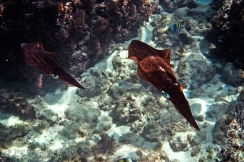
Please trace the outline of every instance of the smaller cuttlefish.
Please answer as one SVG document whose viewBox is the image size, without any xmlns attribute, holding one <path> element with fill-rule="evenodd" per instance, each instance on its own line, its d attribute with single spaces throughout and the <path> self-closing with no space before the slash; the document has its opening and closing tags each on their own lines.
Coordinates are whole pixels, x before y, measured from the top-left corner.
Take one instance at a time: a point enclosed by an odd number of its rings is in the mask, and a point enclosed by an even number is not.
<svg viewBox="0 0 244 162">
<path fill-rule="evenodd" d="M 35 43 L 29 43 L 31 44 L 23 43 L 21 44 L 21 48 L 24 54 L 26 63 L 29 65 L 36 67 L 36 68 L 52 77 L 52 78 L 56 79 L 63 80 L 69 84 L 76 87 L 83 89 L 84 89 L 76 80 L 74 77 L 69 74 L 61 67 L 57 64 L 57 61 L 55 53 L 51 52 L 48 52 L 44 50 L 42 43 L 37 42 Z"/>
<path fill-rule="evenodd" d="M 200 130 L 191 112 L 189 104 L 184 95 L 182 86 L 178 83 L 176 78 L 170 66 L 170 55 L 171 49 L 158 50 L 142 42 L 137 40 L 133 40 L 130 44 L 128 48 L 129 58 L 133 60 L 138 64 L 137 73 L 139 78 L 152 84 L 155 88 L 161 92 L 164 97 L 172 102 L 174 106 L 178 113 L 184 117 L 192 126 L 198 130 Z"/>
</svg>

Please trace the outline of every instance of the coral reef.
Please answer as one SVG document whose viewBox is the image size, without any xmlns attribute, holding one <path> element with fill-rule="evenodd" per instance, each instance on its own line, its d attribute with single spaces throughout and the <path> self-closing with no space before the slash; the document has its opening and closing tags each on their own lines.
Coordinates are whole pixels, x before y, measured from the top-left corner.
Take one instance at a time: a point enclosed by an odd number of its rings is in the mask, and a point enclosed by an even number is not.
<svg viewBox="0 0 244 162">
<path fill-rule="evenodd" d="M 103 85 L 108 85 L 110 84 L 110 80 L 100 71 L 94 68 L 91 68 L 89 77 L 88 78 L 86 74 L 82 75 L 82 81 L 85 88 L 86 86 L 86 89 L 84 90 L 78 90 L 77 93 L 79 96 L 84 97 L 84 96 L 89 98 L 94 97 L 99 95 L 107 89 L 109 87 L 107 87 Z M 95 79 L 97 78 L 101 78 L 99 80 Z M 91 88 L 93 89 L 91 92 Z"/>
<path fill-rule="evenodd" d="M 72 120 L 70 121 L 83 122 L 96 122 L 100 113 L 101 113 L 99 109 L 96 105 L 96 104 L 92 102 L 88 103 L 90 102 L 87 103 L 83 105 L 79 105 L 73 106 L 68 109 L 64 112 L 67 119 Z"/>
<path fill-rule="evenodd" d="M 85 154 L 78 155 L 77 153 L 73 152 L 72 152 L 70 156 L 66 161 L 66 159 L 62 161 L 65 162 L 87 162 L 87 159 Z"/>
<path fill-rule="evenodd" d="M 199 121 L 204 121 L 205 117 L 206 117 L 205 113 L 205 109 L 203 107 L 200 103 L 193 103 L 195 104 L 191 104 L 190 106 L 192 109 L 194 116 L 195 119 Z"/>
<path fill-rule="evenodd" d="M 140 162 L 152 161 L 155 162 L 162 162 L 160 161 L 168 162 L 170 161 L 164 151 L 162 151 L 158 154 L 152 152 L 148 155 L 147 156 L 143 156 L 136 161 Z"/>
<path fill-rule="evenodd" d="M 170 146 L 174 152 L 183 151 L 187 149 L 189 145 L 189 141 L 185 140 L 186 141 L 181 141 L 183 140 L 179 137 L 170 141 L 169 142 Z"/>
<path fill-rule="evenodd" d="M 135 98 L 131 97 L 131 95 L 124 95 L 126 96 L 117 98 L 114 106 L 112 110 L 112 112 L 111 116 L 115 117 L 113 118 L 121 122 L 126 123 L 133 122 L 140 119 L 141 117 L 141 111 L 138 106 L 139 106 L 137 102 L 136 103 Z"/>
<path fill-rule="evenodd" d="M 185 85 L 185 87 L 190 85 L 190 90 L 191 89 L 195 89 L 208 82 L 215 74 L 216 72 L 214 67 L 208 66 L 208 64 L 204 57 L 197 55 L 191 55 L 191 57 L 187 58 L 183 58 L 180 60 L 179 67 L 179 72 L 178 72 L 180 77 L 179 81 L 184 83 L 187 81 L 188 81 L 187 85 Z M 195 82 L 193 82 L 190 84 L 190 80 Z M 189 69 L 191 72 L 191 74 L 189 74 Z M 187 78 L 188 80 L 186 80 Z"/>
<path fill-rule="evenodd" d="M 179 8 L 188 6 L 186 7 L 191 8 L 198 6 L 192 1 L 190 0 L 181 0 L 175 1 L 167 0 L 163 0 L 165 1 L 160 1 L 160 5 L 162 5 L 162 8 L 167 12 L 174 12 Z"/>
<path fill-rule="evenodd" d="M 222 72 L 221 79 L 225 80 L 225 82 L 231 85 L 235 86 L 239 85 L 243 82 L 241 78 L 239 76 L 239 70 L 235 67 L 234 67 L 232 63 L 227 63 L 222 69 L 221 67 Z"/>
<path fill-rule="evenodd" d="M 30 104 L 27 101 L 25 96 L 20 93 L 14 92 L 9 92 L 5 89 L 1 89 L 0 92 L 1 93 L 0 98 L 0 102 L 1 110 L 8 111 L 6 112 L 16 113 L 21 116 L 27 119 L 32 119 L 36 118 L 36 111 L 34 107 Z"/>
<path fill-rule="evenodd" d="M 12 126 L 8 127 L 1 124 L 0 125 L 1 134 L 0 141 L 0 146 L 1 148 L 5 148 L 5 149 L 12 146 L 11 145 L 14 141 L 15 145 L 17 143 L 13 140 L 20 139 L 28 134 L 30 130 L 30 125 L 28 124 L 16 124 Z"/>
<path fill-rule="evenodd" d="M 227 111 L 229 107 L 228 108 L 228 104 L 222 103 L 215 103 L 217 104 L 210 105 L 207 112 L 206 111 L 206 116 L 207 118 L 211 118 L 212 120 L 217 119 L 219 118 L 219 115 L 220 113 L 223 114 Z M 222 118 L 221 120 L 221 123 L 223 118 L 223 120 L 227 118 L 224 116 Z M 222 124 L 215 124 L 220 126 Z"/>
<path fill-rule="evenodd" d="M 178 67 L 177 70 L 179 77 L 179 81 L 183 87 L 188 87 L 188 86 L 192 89 L 199 87 L 207 82 L 214 76 L 215 72 L 215 68 L 209 66 L 207 61 L 203 56 L 198 54 L 199 50 L 198 47 L 199 43 L 203 40 L 203 36 L 212 28 L 207 26 L 207 20 L 214 11 L 210 8 L 200 8 L 202 7 L 194 8 L 187 8 L 179 8 L 175 13 L 171 15 L 165 12 L 161 12 L 159 15 L 155 16 L 154 21 L 150 24 L 154 25 L 153 32 L 153 39 L 158 46 L 164 48 L 169 48 L 173 49 L 171 56 L 171 62 L 177 62 Z M 167 31 L 169 25 L 179 22 L 181 23 L 179 35 L 172 38 Z M 201 51 L 208 51 L 209 46 L 203 45 L 199 47 Z M 192 52 L 197 54 L 189 56 L 187 55 Z M 208 15 L 204 15 L 207 11 Z M 191 71 L 191 74 L 188 72 Z M 190 81 L 194 80 L 194 82 Z"/>
<path fill-rule="evenodd" d="M 219 147 L 219 151 L 215 157 L 216 161 L 242 161 L 244 160 L 243 153 L 243 130 L 244 126 L 243 119 L 243 103 L 239 102 L 237 103 L 233 103 L 237 105 L 233 105 L 235 110 L 234 113 L 235 114 L 231 121 L 229 121 L 226 129 L 222 129 L 222 131 L 226 134 L 224 135 L 226 139 L 225 141 L 222 141 L 222 147 Z"/>
<path fill-rule="evenodd" d="M 59 0 L 57 1 L 51 0 L 25 1 L 11 0 L 6 2 L 1 0 L 0 5 L 0 24 L 2 24 L 0 30 L 0 41 L 1 45 L 0 49 L 1 55 L 0 69 L 1 78 L 7 82 L 11 81 L 16 83 L 21 82 L 21 86 L 15 86 L 15 88 L 21 89 L 21 87 L 34 94 L 42 92 L 55 90 L 55 86 L 47 75 L 43 75 L 42 81 L 43 83 L 41 88 L 37 86 L 40 73 L 34 69 L 25 64 L 20 48 L 20 44 L 24 42 L 29 43 L 38 41 L 43 43 L 47 50 L 55 52 L 60 63 L 69 73 L 71 70 L 74 75 L 79 75 L 87 68 L 105 56 L 110 48 L 115 44 L 136 36 L 138 27 L 145 21 L 148 21 L 150 15 L 158 10 L 158 1 L 139 1 L 135 0 L 129 1 L 125 0 L 113 1 L 98 1 L 94 0 L 90 1 L 71 0 L 63 1 Z"/>
<path fill-rule="evenodd" d="M 62 66 L 73 72 L 84 85 L 85 91 L 70 87 L 67 91 L 63 91 L 66 87 L 62 84 L 59 90 L 45 94 L 45 90 L 52 91 L 57 87 L 51 85 L 49 78 L 22 64 L 25 76 L 17 75 L 21 81 L 26 79 L 30 89 L 34 89 L 32 93 L 39 92 L 40 96 L 30 99 L 28 104 L 23 94 L 10 92 L 2 88 L 0 97 L 1 103 L 0 144 L 1 148 L 0 161 L 44 161 L 85 161 L 89 162 L 114 161 L 124 158 L 128 158 L 143 162 L 148 161 L 212 161 L 225 159 L 229 160 L 242 159 L 243 145 L 243 105 L 244 97 L 243 88 L 240 80 L 244 77 L 243 72 L 232 65 L 214 58 L 212 54 L 217 48 L 212 42 L 204 38 L 205 34 L 214 28 L 208 21 L 213 13 L 214 5 L 221 6 L 215 1 L 209 6 L 198 6 L 191 1 L 172 1 L 168 0 L 159 2 L 163 5 L 159 14 L 150 17 L 151 22 L 147 23 L 149 16 L 156 10 L 157 2 L 146 0 L 140 1 L 130 0 L 93 1 L 85 0 L 60 1 L 41 0 L 17 2 L 23 8 L 18 8 L 19 13 L 30 13 L 24 17 L 31 31 L 29 35 L 24 28 L 18 28 L 22 32 L 15 33 L 17 38 L 22 37 L 21 41 L 43 41 L 48 51 L 55 51 Z M 136 70 L 138 65 L 128 58 L 127 46 L 129 42 L 119 43 L 137 35 L 137 29 L 139 33 L 137 38 L 144 41 L 158 49 L 171 48 L 171 66 L 179 81 L 183 86 L 185 95 L 190 104 L 193 115 L 202 130 L 197 132 L 176 112 L 172 104 L 168 101 L 151 85 L 138 78 Z M 0 21 L 12 20 L 10 12 L 10 8 L 15 5 L 12 0 L 8 3 L 0 1 Z M 171 37 L 167 32 L 168 23 L 180 22 L 182 26 L 178 37 Z M 20 113 L 27 111 L 28 105 L 35 111 L 35 120 L 29 120 Z M 108 54 L 110 50 L 109 56 L 97 63 L 92 68 L 86 69 L 91 65 Z M 12 52 L 16 52 L 16 63 L 21 59 L 17 49 L 13 48 Z M 6 28 L 6 33 L 0 32 L 0 36 L 10 33 L 10 28 Z M 50 14 L 51 21 L 47 26 L 47 17 L 46 13 Z M 34 26 L 30 20 L 37 19 Z M 16 20 L 16 27 L 22 23 Z M 167 10 L 175 13 L 171 14 L 164 12 Z M 0 51 L 6 51 L 1 45 Z M 234 102 L 238 95 L 238 104 Z M 23 149 L 23 154 L 16 153 Z M 9 125 L 12 119 L 16 122 Z M 6 48 L 11 46 L 5 42 Z M 237 104 L 239 108 L 235 115 Z M 35 81 L 37 86 L 32 86 Z M 14 59 L 8 62 L 13 63 Z M 237 129 L 236 124 L 241 128 Z M 20 74 L 17 70 L 15 74 Z M 139 27 L 143 22 L 143 26 Z"/>
<path fill-rule="evenodd" d="M 97 145 L 92 148 L 94 153 L 97 154 L 114 154 L 115 150 L 114 151 L 116 143 L 114 139 L 112 138 L 114 137 L 109 137 L 107 134 L 103 133 L 101 134 L 100 135 L 101 139 L 97 142 Z"/>
<path fill-rule="evenodd" d="M 11 158 L 3 156 L 1 152 L 0 153 L 0 161 L 3 162 L 12 162 Z"/>
<path fill-rule="evenodd" d="M 106 64 L 102 62 L 84 73 L 83 82 L 91 87 L 95 87 L 94 91 L 82 91 L 78 90 L 77 94 L 81 97 L 87 98 L 86 100 L 90 100 L 87 97 L 95 97 L 99 107 L 101 109 L 101 113 L 109 112 L 109 116 L 105 118 L 103 115 L 98 118 L 97 124 L 94 133 L 99 133 L 108 129 L 109 133 L 114 126 L 109 125 L 111 119 L 116 126 L 125 125 L 131 127 L 132 132 L 128 132 L 124 130 L 124 134 L 120 135 L 116 133 L 114 134 L 120 145 L 121 144 L 130 144 L 137 147 L 158 150 L 162 149 L 162 141 L 170 139 L 178 132 L 185 131 L 189 128 L 186 122 L 181 122 L 183 118 L 178 118 L 173 107 L 164 101 L 159 93 L 150 85 L 140 81 L 135 75 L 136 66 L 130 61 L 125 61 L 123 48 L 116 49 L 111 56 L 107 59 Z M 104 160 L 104 155 L 100 153 L 100 155 L 96 157 Z M 75 117 L 76 112 L 74 115 L 68 115 Z M 73 111 L 71 108 L 67 111 Z M 99 80 L 95 79 L 99 76 Z M 107 85 L 107 88 L 102 85 Z M 172 118 L 175 121 L 172 123 Z M 90 75 L 90 78 L 86 77 Z M 82 103 L 85 101 L 79 101 Z M 121 52 L 116 52 L 117 50 Z M 79 110 L 78 112 L 83 110 Z"/>
<path fill-rule="evenodd" d="M 113 124 L 112 119 L 110 116 L 99 116 L 98 119 L 96 127 L 94 133 L 100 133 L 106 131 L 110 129 L 112 124 Z"/>
<path fill-rule="evenodd" d="M 216 47 L 213 52 L 212 54 L 213 56 L 221 58 L 231 62 L 236 66 L 239 68 L 244 69 L 244 63 L 243 65 L 244 58 L 242 53 L 243 49 L 242 42 L 244 41 L 244 37 L 243 30 L 244 24 L 243 20 L 244 12 L 243 14 L 244 3 L 243 1 L 235 0 L 225 0 L 223 4 L 218 5 L 216 14 L 212 16 L 211 21 L 210 21 L 213 27 L 210 32 L 207 33 L 206 38 L 209 42 L 213 43 Z"/>
</svg>

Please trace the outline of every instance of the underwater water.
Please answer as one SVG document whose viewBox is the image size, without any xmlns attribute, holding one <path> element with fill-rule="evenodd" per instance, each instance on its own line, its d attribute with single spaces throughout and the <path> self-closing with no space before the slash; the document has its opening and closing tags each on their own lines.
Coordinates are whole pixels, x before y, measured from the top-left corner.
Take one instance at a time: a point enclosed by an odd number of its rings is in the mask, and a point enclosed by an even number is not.
<svg viewBox="0 0 244 162">
<path fill-rule="evenodd" d="M 212 1 L 202 0 L 195 0 L 186 5 L 181 1 L 163 1 L 159 3 L 159 11 L 153 14 L 136 29 L 139 33 L 135 37 L 125 40 L 121 43 L 116 43 L 109 49 L 107 54 L 78 75 L 74 75 L 71 70 L 64 71 L 60 66 L 64 66 L 64 62 L 59 66 L 55 57 L 50 48 L 38 43 L 33 44 L 19 44 L 28 65 L 22 65 L 32 69 L 37 69 L 38 77 L 37 87 L 45 89 L 45 76 L 52 85 L 57 83 L 55 79 L 59 79 L 71 86 L 64 90 L 63 86 L 58 86 L 44 93 L 37 94 L 21 95 L 20 87 L 13 92 L 7 91 L 8 86 L 1 89 L 0 121 L 0 162 L 18 161 L 23 162 L 108 162 L 125 161 L 150 162 L 179 162 L 244 161 L 243 155 L 244 115 L 243 71 L 227 60 L 210 56 L 217 47 L 206 38 L 206 33 L 211 31 L 210 17 L 218 12 L 213 9 Z M 0 19 L 3 12 L 5 4 L 0 4 Z M 25 109 L 17 110 L 20 105 L 25 105 Z M 74 56 L 81 49 L 76 48 L 73 53 Z M 98 2 L 104 5 L 112 1 Z M 37 65 L 41 62 L 45 65 Z M 122 1 L 126 4 L 131 2 Z M 35 42 L 29 39 L 30 43 Z M 144 1 L 149 3 L 153 1 Z M 25 93 L 29 92 L 25 89 Z"/>
</svg>

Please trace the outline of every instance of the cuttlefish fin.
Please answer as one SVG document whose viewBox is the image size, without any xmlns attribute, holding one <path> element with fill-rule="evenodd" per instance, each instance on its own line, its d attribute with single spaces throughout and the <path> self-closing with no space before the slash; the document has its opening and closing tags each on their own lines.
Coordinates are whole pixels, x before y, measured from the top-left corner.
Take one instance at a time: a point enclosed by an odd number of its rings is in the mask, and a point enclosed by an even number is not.
<svg viewBox="0 0 244 162">
<path fill-rule="evenodd" d="M 40 50 L 44 50 L 43 45 L 41 42 L 33 42 L 35 43 L 30 43 L 30 45 L 35 47 Z"/>
<path fill-rule="evenodd" d="M 138 64 L 138 60 L 137 57 L 133 56 L 129 56 L 128 58 L 133 60 L 134 61 Z"/>
<path fill-rule="evenodd" d="M 56 54 L 54 52 L 50 52 L 46 51 L 43 47 L 43 44 L 40 42 L 33 42 L 35 43 L 30 43 L 44 53 L 51 59 L 56 63 L 57 63 L 57 61 Z"/>
<path fill-rule="evenodd" d="M 149 82 L 144 73 L 140 66 L 138 66 L 137 70 L 137 74 L 139 78 L 145 81 Z"/>
<path fill-rule="evenodd" d="M 170 66 L 170 56 L 171 50 L 169 49 L 166 49 L 162 50 L 158 50 L 159 56 L 160 57 L 164 59 L 166 63 Z"/>
</svg>

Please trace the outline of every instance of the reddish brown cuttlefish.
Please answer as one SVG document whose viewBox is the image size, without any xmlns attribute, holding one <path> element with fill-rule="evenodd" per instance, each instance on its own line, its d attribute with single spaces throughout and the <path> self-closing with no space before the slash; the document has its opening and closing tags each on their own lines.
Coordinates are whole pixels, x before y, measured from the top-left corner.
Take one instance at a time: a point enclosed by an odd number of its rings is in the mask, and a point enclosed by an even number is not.
<svg viewBox="0 0 244 162">
<path fill-rule="evenodd" d="M 155 88 L 161 92 L 164 97 L 172 102 L 174 106 L 178 113 L 184 117 L 192 126 L 198 130 L 200 130 L 191 112 L 190 106 L 183 93 L 183 88 L 177 80 L 170 66 L 170 55 L 171 49 L 158 50 L 142 42 L 137 40 L 133 40 L 130 44 L 128 48 L 129 55 L 128 58 L 132 59 L 138 64 L 137 73 L 139 78 L 152 84 Z"/>
<path fill-rule="evenodd" d="M 24 54 L 26 63 L 29 65 L 33 66 L 55 79 L 63 80 L 64 81 L 71 85 L 79 88 L 84 89 L 76 80 L 74 77 L 69 74 L 61 67 L 57 64 L 57 61 L 55 53 L 45 51 L 42 44 L 38 42 L 34 43 L 29 43 L 31 44 L 23 43 L 21 44 L 21 48 Z"/>
</svg>

